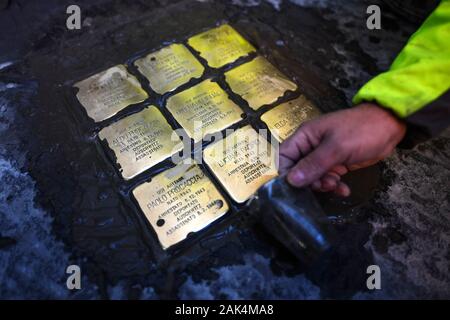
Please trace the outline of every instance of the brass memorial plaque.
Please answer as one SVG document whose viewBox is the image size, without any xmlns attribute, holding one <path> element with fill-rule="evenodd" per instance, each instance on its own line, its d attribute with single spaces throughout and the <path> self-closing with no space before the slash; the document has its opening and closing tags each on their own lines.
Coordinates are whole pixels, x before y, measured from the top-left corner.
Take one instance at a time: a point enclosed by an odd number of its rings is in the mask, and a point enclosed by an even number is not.
<svg viewBox="0 0 450 320">
<path fill-rule="evenodd" d="M 77 98 L 86 110 L 89 117 L 96 122 L 102 121 L 113 116 L 126 107 L 143 101 L 148 98 L 147 93 L 142 89 L 140 84 L 136 78 L 127 72 L 125 66 L 121 65 L 117 65 L 102 72 L 94 75 L 82 81 L 76 83 L 74 86 L 78 88 Z"/>
<path fill-rule="evenodd" d="M 205 135 L 220 131 L 241 120 L 243 111 L 232 101 L 229 98 L 225 91 L 216 83 L 208 79 L 193 87 L 179 93 L 169 98 L 167 104 L 167 108 L 195 142 L 200 141 Z"/>
<path fill-rule="evenodd" d="M 253 60 L 237 67 L 225 73 L 226 80 L 233 92 L 238 94 L 247 101 L 250 107 L 255 110 L 264 105 L 271 104 L 281 97 L 289 90 L 294 91 L 297 89 L 297 85 L 287 78 L 269 62 L 264 58 L 259 56 Z"/>
<path fill-rule="evenodd" d="M 319 109 L 303 95 L 298 98 L 279 105 L 261 115 L 261 120 L 265 122 L 276 139 L 280 142 L 282 142 L 287 139 L 290 135 L 294 133 L 299 126 L 306 121 L 310 120 L 320 115 L 321 113 Z"/>
<path fill-rule="evenodd" d="M 161 245 L 165 249 L 185 239 L 190 232 L 196 232 L 204 228 L 212 222 L 226 213 L 229 208 L 225 200 L 207 176 L 205 175 L 197 164 L 187 164 L 182 163 L 157 175 L 149 182 L 140 185 L 133 190 L 133 194 L 145 215 L 156 232 Z"/>
<path fill-rule="evenodd" d="M 102 129 L 99 133 L 100 139 L 105 139 L 116 156 L 118 165 L 120 165 L 122 175 L 124 179 L 128 180 L 172 155 L 184 148 L 179 136 L 175 134 L 173 130 L 159 110 L 153 105 L 142 111 L 124 118 L 109 126 Z"/>
<path fill-rule="evenodd" d="M 235 30 L 229 25 L 225 24 L 218 27 L 199 34 L 192 37 L 188 40 L 188 44 L 193 48 L 200 53 L 201 56 L 207 61 L 209 66 L 213 68 L 219 68 L 235 61 L 242 56 L 246 56 L 250 53 L 255 51 L 255 48 L 248 42 Z"/>
<path fill-rule="evenodd" d="M 206 163 L 230 195 L 236 202 L 241 203 L 245 201 L 256 192 L 258 188 L 268 181 L 277 176 L 276 164 L 275 160 L 276 154 L 275 150 L 265 138 L 260 135 L 249 125 L 248 125 L 233 132 L 224 139 L 210 145 L 205 148 L 204 153 L 204 159 Z"/>
<path fill-rule="evenodd" d="M 191 78 L 200 78 L 204 72 L 204 68 L 201 64 L 185 46 L 181 44 L 173 44 L 153 53 L 148 54 L 146 57 L 139 59 L 134 63 L 138 69 L 149 81 L 151 88 L 157 93 L 162 94 L 169 92 L 188 82 Z"/>
</svg>

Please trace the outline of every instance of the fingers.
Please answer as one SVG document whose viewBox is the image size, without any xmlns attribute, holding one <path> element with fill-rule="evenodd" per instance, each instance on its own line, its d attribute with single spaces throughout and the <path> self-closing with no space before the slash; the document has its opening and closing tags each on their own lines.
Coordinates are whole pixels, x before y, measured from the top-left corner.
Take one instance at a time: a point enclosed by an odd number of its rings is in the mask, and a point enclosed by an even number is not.
<svg viewBox="0 0 450 320">
<path fill-rule="evenodd" d="M 342 153 L 338 148 L 338 144 L 327 138 L 327 128 L 334 127 L 328 123 L 327 118 L 322 118 L 305 124 L 298 129 L 297 132 L 280 145 L 280 149 L 279 174 L 287 174 L 287 179 L 290 184 L 297 187 L 301 187 L 311 184 L 312 189 L 324 192 L 333 191 L 344 196 L 350 193 L 349 187 L 340 181 L 340 177 L 348 172 L 347 166 L 342 165 Z"/>
<path fill-rule="evenodd" d="M 279 155 L 280 159 L 279 164 L 279 170 L 280 174 L 284 174 L 292 167 L 296 164 L 301 157 L 307 154 L 311 151 L 313 147 L 308 137 L 306 132 L 301 128 L 293 135 L 285 141 L 280 145 Z"/>
<path fill-rule="evenodd" d="M 288 170 L 295 165 L 296 161 L 293 160 L 285 156 L 280 153 L 279 156 L 279 165 L 278 170 L 280 175 L 286 174 Z"/>
<path fill-rule="evenodd" d="M 289 170 L 287 177 L 289 183 L 296 187 L 300 187 L 308 185 L 320 179 L 326 173 L 342 163 L 341 154 L 334 143 L 330 140 L 324 139 L 318 147 L 305 157 L 299 161 L 296 165 Z M 338 170 L 342 170 L 344 169 L 338 166 Z M 330 179 L 327 183 L 332 183 Z"/>
<path fill-rule="evenodd" d="M 348 169 L 345 165 L 340 164 L 333 167 L 330 171 L 340 176 L 342 176 L 346 174 L 349 170 Z"/>
<path fill-rule="evenodd" d="M 337 195 L 342 197 L 346 197 L 350 196 L 351 192 L 351 191 L 347 184 L 340 182 L 337 187 L 334 191 Z"/>
<path fill-rule="evenodd" d="M 346 197 L 350 195 L 350 188 L 344 182 L 340 181 L 341 176 L 332 171 L 327 173 L 319 180 L 314 181 L 311 185 L 311 187 L 314 191 L 325 192 L 333 192 L 340 196 Z"/>
<path fill-rule="evenodd" d="M 320 191 L 325 192 L 334 191 L 337 187 L 339 183 L 340 179 L 340 176 L 330 173 L 326 173 L 320 180 L 320 185 L 321 183 L 320 190 Z"/>
</svg>

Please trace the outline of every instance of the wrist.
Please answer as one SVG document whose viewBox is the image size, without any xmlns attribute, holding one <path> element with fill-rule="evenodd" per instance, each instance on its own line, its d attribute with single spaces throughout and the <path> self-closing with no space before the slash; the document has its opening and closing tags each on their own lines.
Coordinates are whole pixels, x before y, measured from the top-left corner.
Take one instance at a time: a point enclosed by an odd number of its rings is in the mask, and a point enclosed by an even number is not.
<svg viewBox="0 0 450 320">
<path fill-rule="evenodd" d="M 383 107 L 375 103 L 367 102 L 354 106 L 367 113 L 368 120 L 375 124 L 379 124 L 379 129 L 384 131 L 390 137 L 389 141 L 396 145 L 405 137 L 407 127 L 405 122 L 394 114 L 390 109 Z"/>
</svg>

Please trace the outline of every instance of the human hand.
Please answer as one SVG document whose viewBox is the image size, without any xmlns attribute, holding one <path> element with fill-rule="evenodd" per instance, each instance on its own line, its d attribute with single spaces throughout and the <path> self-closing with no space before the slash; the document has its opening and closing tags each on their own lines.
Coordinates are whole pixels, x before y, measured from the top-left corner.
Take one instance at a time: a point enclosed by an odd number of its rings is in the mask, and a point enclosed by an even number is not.
<svg viewBox="0 0 450 320">
<path fill-rule="evenodd" d="M 325 192 L 332 191 L 341 196 L 350 196 L 350 188 L 341 181 L 341 177 L 349 171 L 369 166 L 383 159 L 392 153 L 395 147 L 405 135 L 406 129 L 405 124 L 388 111 L 372 103 L 365 103 L 349 109 L 329 113 L 305 123 L 290 137 L 280 145 L 280 174 L 287 173 L 287 179 L 290 184 L 296 187 L 300 187 L 310 185 L 313 190 Z"/>
</svg>

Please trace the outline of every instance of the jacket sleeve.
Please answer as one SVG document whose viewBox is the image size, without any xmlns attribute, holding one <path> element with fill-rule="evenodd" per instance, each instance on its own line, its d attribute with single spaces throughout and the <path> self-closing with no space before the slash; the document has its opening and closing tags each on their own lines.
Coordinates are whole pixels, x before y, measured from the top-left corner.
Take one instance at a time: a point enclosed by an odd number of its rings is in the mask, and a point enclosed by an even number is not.
<svg viewBox="0 0 450 320">
<path fill-rule="evenodd" d="M 448 126 L 450 121 L 450 102 L 449 98 L 450 82 L 450 0 L 442 0 L 439 5 L 412 36 L 392 64 L 389 70 L 377 76 L 364 85 L 353 98 L 353 103 L 357 104 L 366 101 L 373 101 L 385 108 L 389 109 L 400 118 L 402 118 L 415 129 L 422 130 L 424 135 L 433 135 Z"/>
</svg>

